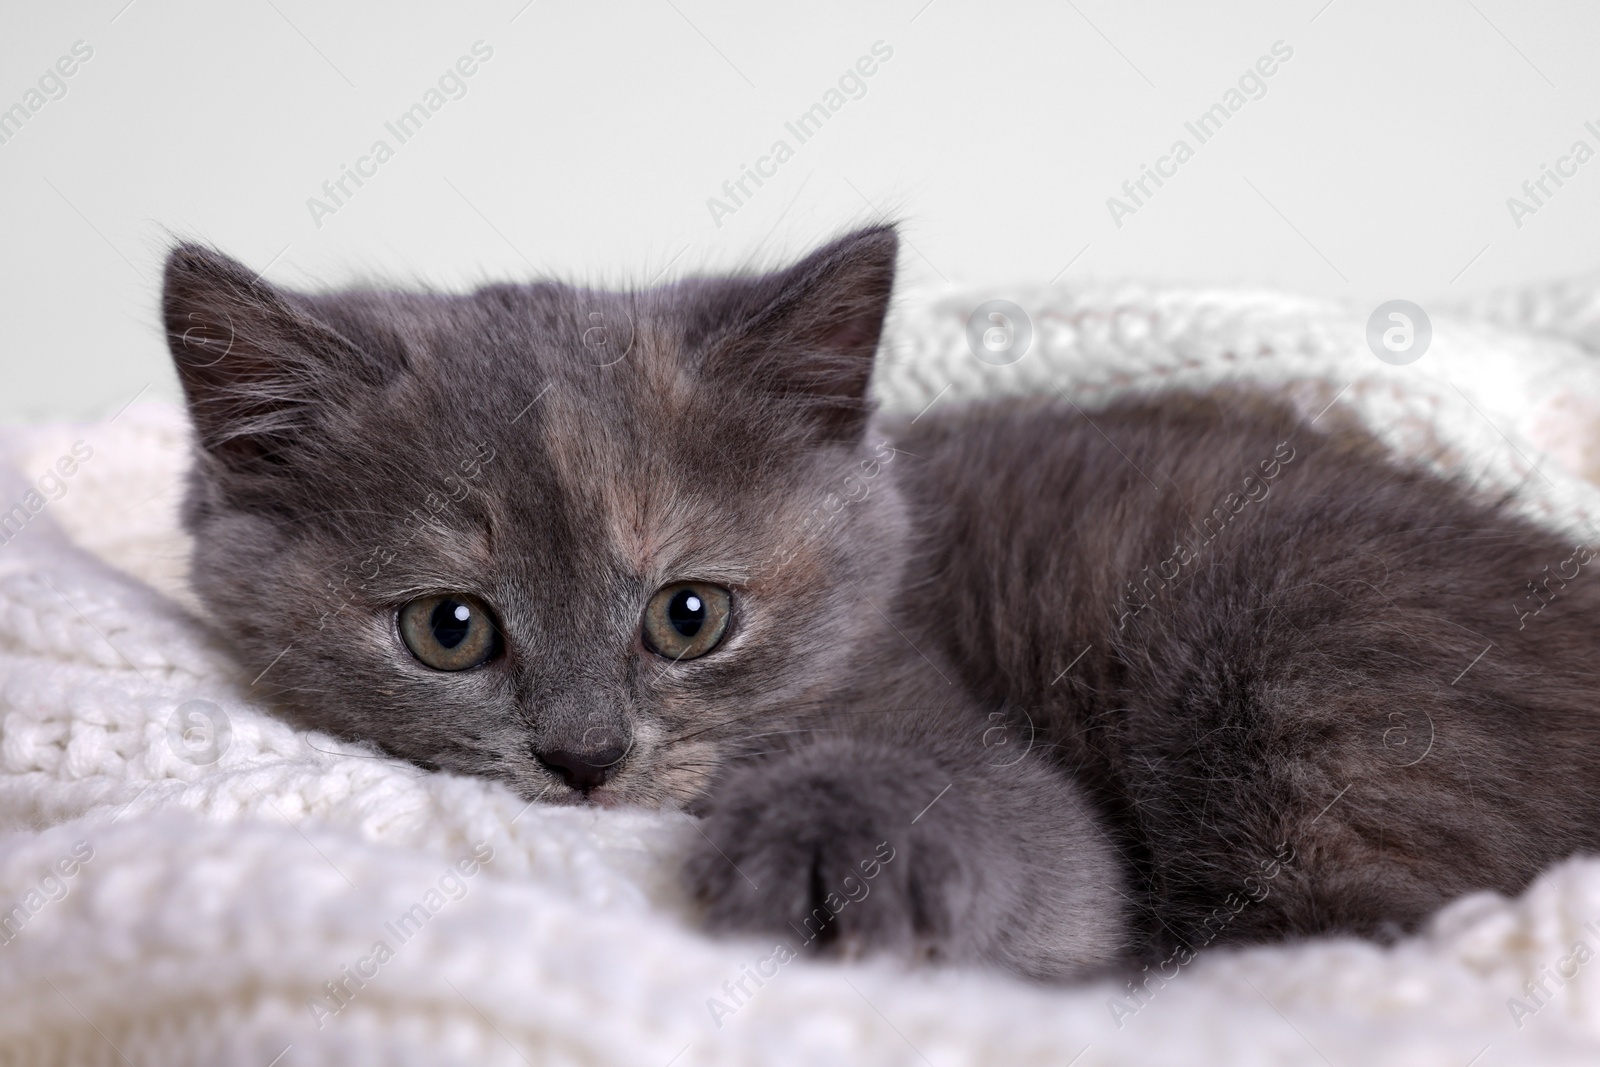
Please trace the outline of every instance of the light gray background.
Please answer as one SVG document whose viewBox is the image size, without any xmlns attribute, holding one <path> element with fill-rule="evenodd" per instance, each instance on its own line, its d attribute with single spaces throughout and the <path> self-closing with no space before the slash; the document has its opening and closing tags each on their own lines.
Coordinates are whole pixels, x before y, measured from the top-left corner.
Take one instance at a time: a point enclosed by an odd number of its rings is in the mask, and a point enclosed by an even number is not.
<svg viewBox="0 0 1600 1067">
<path fill-rule="evenodd" d="M 1399 297 L 1429 303 L 1584 271 L 1600 262 L 1600 158 L 1589 162 L 1518 228 L 1505 201 L 1581 139 L 1600 152 L 1600 64 L 1600 11 L 1595 4 L 1464 0 L 1303 0 L 1225 4 L 928 0 L 777 5 L 694 0 L 327 4 L 304 0 L 116 0 L 53 5 L 5 0 L 0 15 L 0 110 L 14 104 L 79 39 L 95 54 L 0 152 L 0 422 L 108 417 L 136 396 L 177 397 L 156 318 L 160 259 L 174 234 L 208 240 L 283 284 L 320 284 L 376 276 L 448 286 L 545 273 L 614 283 L 776 258 L 886 210 L 907 219 L 909 282 L 1080 282 L 1123 278 L 1268 286 L 1377 303 Z M 1105 201 L 1171 145 L 1197 117 L 1280 39 L 1294 56 L 1138 213 L 1115 227 Z M 383 130 L 480 39 L 494 57 L 404 146 Z M 894 56 L 803 146 L 783 129 L 880 40 Z M 337 214 L 315 226 L 306 200 L 383 136 L 397 151 Z M 736 214 L 715 225 L 706 200 L 783 136 L 796 153 Z"/>
</svg>

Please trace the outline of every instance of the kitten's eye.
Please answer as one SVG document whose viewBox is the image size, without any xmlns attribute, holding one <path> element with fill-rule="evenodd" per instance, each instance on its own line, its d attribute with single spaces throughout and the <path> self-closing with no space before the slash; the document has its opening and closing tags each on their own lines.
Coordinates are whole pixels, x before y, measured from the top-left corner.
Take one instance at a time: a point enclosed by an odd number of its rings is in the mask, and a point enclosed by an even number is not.
<svg viewBox="0 0 1600 1067">
<path fill-rule="evenodd" d="M 476 666 L 493 657 L 499 650 L 498 629 L 488 609 L 481 601 L 466 595 L 444 595 L 419 598 L 402 607 L 399 614 L 399 628 L 406 645 L 422 664 L 443 671 L 460 671 Z"/>
<path fill-rule="evenodd" d="M 653 595 L 644 612 L 643 633 L 646 644 L 657 654 L 676 661 L 696 658 L 712 650 L 725 633 L 730 613 L 731 597 L 726 589 L 705 582 L 677 582 L 662 588 Z"/>
</svg>

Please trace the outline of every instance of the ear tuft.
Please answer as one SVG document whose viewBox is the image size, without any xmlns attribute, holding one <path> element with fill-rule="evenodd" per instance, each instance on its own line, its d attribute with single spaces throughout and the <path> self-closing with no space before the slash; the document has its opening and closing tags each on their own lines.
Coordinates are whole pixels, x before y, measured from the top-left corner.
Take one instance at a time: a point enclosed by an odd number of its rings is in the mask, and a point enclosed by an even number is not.
<svg viewBox="0 0 1600 1067">
<path fill-rule="evenodd" d="M 894 282 L 898 242 L 894 226 L 884 225 L 856 231 L 821 248 L 788 269 L 756 279 L 742 304 L 747 311 L 713 346 L 705 361 L 712 373 L 735 373 L 746 387 L 791 403 L 812 417 L 825 436 L 838 439 L 859 436 L 871 407 L 867 390 Z"/>
<path fill-rule="evenodd" d="M 294 436 L 305 428 L 309 407 L 324 396 L 331 366 L 359 367 L 365 360 L 350 342 L 294 304 L 285 295 L 232 258 L 195 244 L 182 243 L 170 253 L 164 271 L 163 314 L 169 347 L 202 448 L 229 464 L 260 470 L 282 465 Z"/>
</svg>

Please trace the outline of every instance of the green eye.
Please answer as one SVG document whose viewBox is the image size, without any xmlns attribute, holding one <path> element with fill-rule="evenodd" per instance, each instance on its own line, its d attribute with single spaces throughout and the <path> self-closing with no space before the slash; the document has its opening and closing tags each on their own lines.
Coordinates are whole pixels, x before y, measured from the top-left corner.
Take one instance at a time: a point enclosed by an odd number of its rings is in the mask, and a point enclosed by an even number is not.
<svg viewBox="0 0 1600 1067">
<path fill-rule="evenodd" d="M 645 644 L 657 654 L 675 661 L 693 659 L 710 652 L 724 636 L 730 615 L 731 597 L 727 589 L 707 583 L 688 581 L 665 586 L 653 595 L 645 610 L 642 627 Z"/>
<path fill-rule="evenodd" d="M 477 666 L 494 657 L 500 650 L 499 632 L 490 612 L 482 602 L 471 596 L 452 594 L 419 598 L 403 606 L 399 613 L 399 630 L 408 648 L 424 664 L 440 671 L 458 671 Z"/>
</svg>

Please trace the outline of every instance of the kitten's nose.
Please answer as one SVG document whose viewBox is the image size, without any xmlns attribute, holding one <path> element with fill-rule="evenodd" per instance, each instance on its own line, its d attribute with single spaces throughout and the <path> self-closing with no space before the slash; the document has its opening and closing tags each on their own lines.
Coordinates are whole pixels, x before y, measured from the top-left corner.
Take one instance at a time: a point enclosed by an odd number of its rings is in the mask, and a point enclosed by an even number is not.
<svg viewBox="0 0 1600 1067">
<path fill-rule="evenodd" d="M 598 787 L 610 778 L 627 752 L 627 747 L 619 743 L 603 747 L 577 751 L 561 749 L 554 749 L 537 754 L 540 761 L 561 775 L 569 785 L 576 789 L 586 792 Z"/>
</svg>

